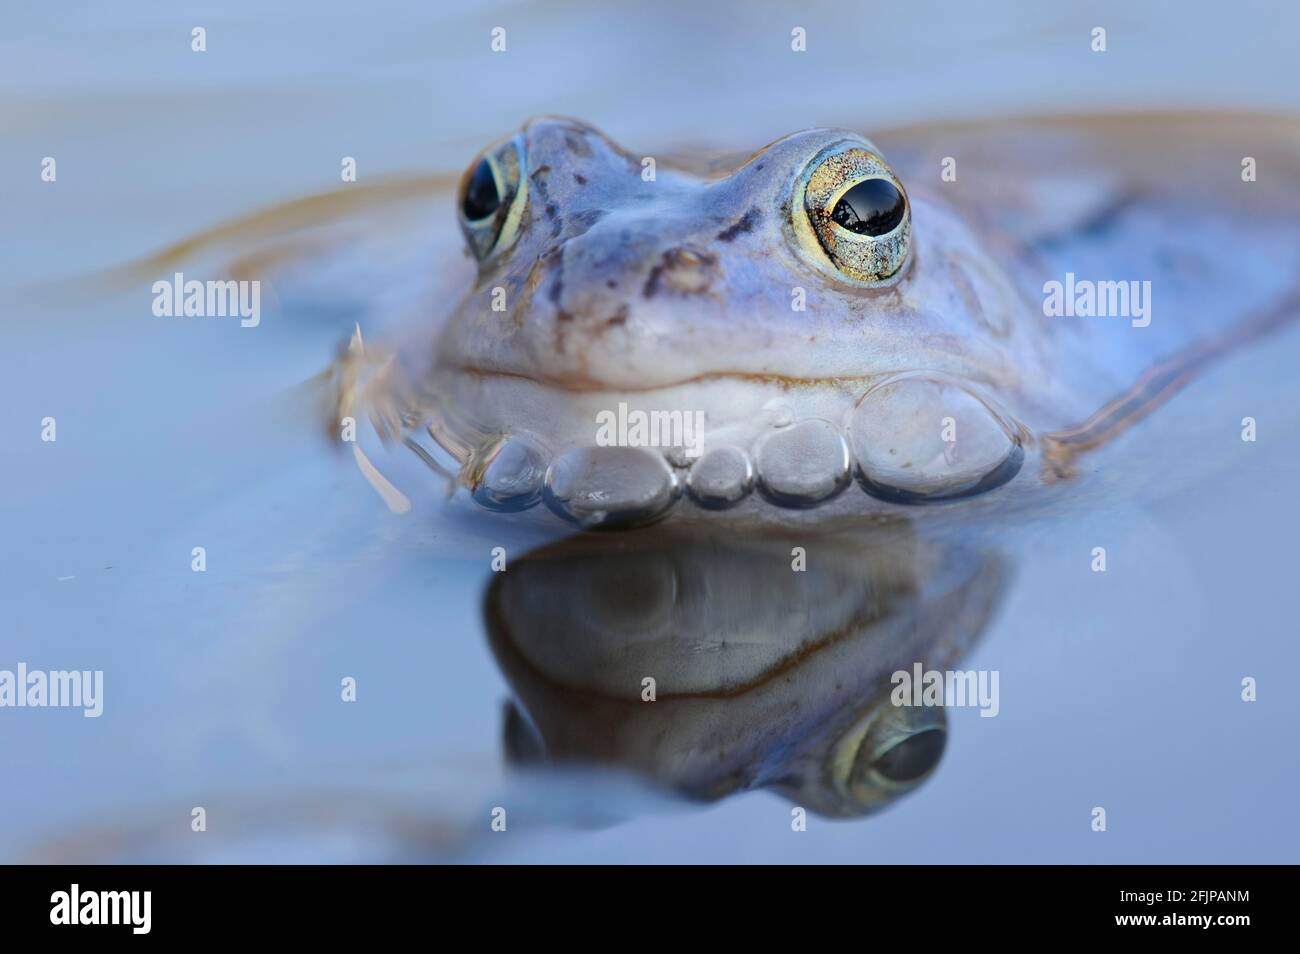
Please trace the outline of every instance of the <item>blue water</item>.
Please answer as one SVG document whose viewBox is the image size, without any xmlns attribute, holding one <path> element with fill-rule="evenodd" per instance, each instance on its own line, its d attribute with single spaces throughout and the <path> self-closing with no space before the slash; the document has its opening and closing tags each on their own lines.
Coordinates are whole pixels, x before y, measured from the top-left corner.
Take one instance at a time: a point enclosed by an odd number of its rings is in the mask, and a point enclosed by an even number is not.
<svg viewBox="0 0 1300 954">
<path fill-rule="evenodd" d="M 484 639 L 481 612 L 490 548 L 509 531 L 448 520 L 431 480 L 410 515 L 396 517 L 312 430 L 299 385 L 326 365 L 354 318 L 347 310 L 266 319 L 259 329 L 153 319 L 147 284 L 111 290 L 85 279 L 239 213 L 336 186 L 340 156 L 356 155 L 361 175 L 458 170 L 481 146 L 535 113 L 574 113 L 646 149 L 703 143 L 748 148 L 808 125 L 882 126 L 946 118 L 1146 106 L 1297 110 L 1296 15 L 1266 3 L 1237 5 L 1231 18 L 1211 4 L 1098 4 L 1074 13 L 1039 4 L 994 4 L 981 14 L 821 2 L 790 11 L 751 4 L 657 4 L 614 12 L 596 4 L 431 6 L 391 3 L 188 4 L 12 4 L 0 17 L 0 313 L 6 344 L 0 379 L 4 457 L 0 489 L 0 667 L 104 669 L 105 715 L 85 720 L 77 710 L 0 709 L 0 858 L 240 860 L 791 861 L 1295 861 L 1297 853 L 1294 672 L 1299 594 L 1292 584 L 1300 421 L 1288 398 L 1299 340 L 1294 332 L 1223 364 L 1176 401 L 1180 421 L 1223 415 L 1222 443 L 1178 449 L 1081 513 L 993 533 L 1015 573 L 1004 601 L 963 668 L 999 670 L 1003 697 L 997 719 L 952 709 L 948 749 L 935 776 L 875 818 L 790 829 L 790 803 L 764 791 L 693 806 L 624 776 L 511 773 L 502 763 L 502 704 L 511 692 Z M 1258 443 L 1237 440 L 1236 421 L 1250 413 L 1262 421 Z M 1164 469 L 1195 472 L 1170 493 L 1155 493 Z M 521 820 L 501 834 L 487 828 L 497 804 Z M 807 28 L 810 54 L 791 58 L 789 29 Z M 1087 31 L 1106 25 L 1110 52 L 1090 54 Z M 507 26 L 508 53 L 489 53 L 488 30 Z M 358 702 L 339 703 L 342 677 L 357 678 Z M 1258 702 L 1239 700 L 1242 676 L 1258 678 Z M 39 180 L 41 157 L 57 157 L 58 182 Z M 190 51 L 192 26 L 207 27 L 208 52 Z M 207 808 L 208 832 L 190 832 L 192 807 Z M 1091 573 L 1089 552 L 1103 544 L 1109 571 Z M 192 547 L 207 548 L 207 573 L 190 572 Z M 43 417 L 57 417 L 58 442 L 39 440 Z M 1109 830 L 1092 832 L 1090 810 L 1105 805 Z"/>
</svg>

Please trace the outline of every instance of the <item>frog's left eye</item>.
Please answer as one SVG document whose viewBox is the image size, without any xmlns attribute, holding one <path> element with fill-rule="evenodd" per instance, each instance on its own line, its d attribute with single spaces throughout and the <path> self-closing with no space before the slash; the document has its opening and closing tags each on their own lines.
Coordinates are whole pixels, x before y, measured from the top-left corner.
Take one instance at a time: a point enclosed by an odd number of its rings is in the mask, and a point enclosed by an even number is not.
<svg viewBox="0 0 1300 954">
<path fill-rule="evenodd" d="M 910 206 L 904 188 L 884 159 L 876 152 L 859 144 L 840 144 L 816 157 L 798 184 L 794 206 L 795 232 L 802 252 L 819 268 L 831 267 L 837 276 L 868 287 L 887 283 L 906 264 L 911 244 Z"/>
<path fill-rule="evenodd" d="M 458 193 L 458 218 L 467 242 L 478 261 L 483 262 L 511 246 L 516 236 L 526 197 L 525 159 L 522 144 L 515 138 L 490 147 L 473 161 L 462 177 Z"/>
</svg>

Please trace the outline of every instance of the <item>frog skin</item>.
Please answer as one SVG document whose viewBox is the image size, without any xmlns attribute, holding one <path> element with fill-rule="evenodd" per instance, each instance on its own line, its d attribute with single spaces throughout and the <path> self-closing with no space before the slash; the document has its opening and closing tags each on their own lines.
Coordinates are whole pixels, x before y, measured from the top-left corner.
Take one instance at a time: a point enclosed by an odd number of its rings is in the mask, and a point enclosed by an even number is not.
<svg viewBox="0 0 1300 954">
<path fill-rule="evenodd" d="M 477 277 L 446 323 L 404 419 L 409 433 L 427 432 L 450 457 L 457 481 L 488 509 L 517 512 L 539 504 L 585 528 L 653 523 L 688 497 L 696 514 L 735 509 L 747 513 L 817 509 L 859 483 L 847 506 L 858 510 L 955 500 L 988 492 L 1016 479 L 1029 451 L 1041 476 L 1070 476 L 1077 455 L 1147 414 L 1218 348 L 1256 336 L 1295 315 L 1295 295 L 1285 257 L 1297 255 L 1294 218 L 1271 216 L 1287 238 L 1254 263 L 1259 313 L 1212 328 L 1186 312 L 1151 328 L 1128 318 L 1066 320 L 1044 317 L 1042 284 L 1076 266 L 1085 277 L 1128 280 L 1155 274 L 1157 292 L 1170 301 L 1171 270 L 1198 267 L 1169 236 L 1157 183 L 1064 173 L 1046 177 L 1036 219 L 1024 213 L 1028 200 L 989 203 L 1002 221 L 947 199 L 935 174 L 906 185 L 873 142 L 847 130 L 815 129 L 782 138 L 720 173 L 718 163 L 653 165 L 576 120 L 545 118 L 485 150 L 467 169 L 458 194 L 459 223 L 478 265 Z M 682 446 L 602 446 L 598 421 L 618 418 L 702 423 L 702 456 Z M 1126 267 L 1073 240 L 1107 227 L 1174 259 Z M 853 231 L 838 219 L 864 181 L 885 193 L 875 233 Z M 1223 227 L 1223 213 L 1205 199 L 1171 224 L 1192 229 L 1200 213 L 1230 241 L 1252 244 Z M 980 188 L 995 195 L 1008 184 L 987 174 Z M 1022 235 L 1019 244 L 998 237 L 1007 225 Z"/>
<path fill-rule="evenodd" d="M 198 235 L 138 265 L 140 276 L 167 273 L 201 248 L 228 246 L 240 256 L 231 272 L 268 277 L 290 318 L 327 309 L 356 315 L 358 331 L 322 376 L 327 431 L 338 441 L 341 421 L 368 421 L 383 443 L 409 447 L 455 489 L 492 511 L 553 512 L 583 527 L 617 527 L 671 519 L 803 523 L 904 509 L 916 518 L 1036 507 L 1064 481 L 1131 487 L 1156 479 L 1169 490 L 1221 457 L 1186 453 L 1195 440 L 1213 440 L 1254 408 L 1287 406 L 1284 380 L 1231 376 L 1236 405 L 1217 422 L 1193 401 L 1169 402 L 1213 364 L 1289 324 L 1300 310 L 1300 127 L 1278 115 L 1140 114 L 925 126 L 880 131 L 884 152 L 855 132 L 821 129 L 790 135 L 747 157 L 662 156 L 649 179 L 646 158 L 573 119 L 539 119 L 481 152 L 459 179 L 440 173 L 308 198 Z M 1070 274 L 1092 281 L 1150 281 L 1147 318 L 1046 317 L 1043 287 Z M 599 447 L 599 416 L 624 411 L 703 415 L 703 456 L 691 458 L 682 447 Z M 834 196 L 873 176 L 897 187 L 907 212 L 891 235 L 850 236 L 833 221 Z M 363 472 L 396 511 L 421 489 L 402 470 L 407 453 L 388 454 L 365 435 L 351 448 Z M 1243 153 L 1264 172 L 1246 182 Z M 465 208 L 477 172 L 476 210 Z M 1136 429 L 1141 445 L 1115 439 Z"/>
<path fill-rule="evenodd" d="M 552 510 L 584 526 L 622 525 L 656 520 L 685 492 L 703 509 L 729 509 L 755 490 L 772 505 L 801 509 L 821 504 L 848 488 L 854 467 L 876 496 L 945 498 L 987 489 L 1014 475 L 1022 457 L 1018 420 L 1035 411 L 1022 382 L 1046 375 L 1055 348 L 1042 323 L 1026 321 L 1020 293 L 982 250 L 979 236 L 947 207 L 902 186 L 871 142 L 846 130 L 811 130 L 778 140 L 721 178 L 660 166 L 648 180 L 643 162 L 594 129 L 571 120 L 541 119 L 483 153 L 461 185 L 461 222 L 480 263 L 477 281 L 450 318 L 438 343 L 428 403 L 435 436 L 461 463 L 462 480 L 485 506 L 515 511 L 545 500 Z M 622 405 L 629 414 L 674 413 L 703 422 L 702 455 L 693 460 L 685 448 L 600 447 L 596 422 Z M 881 236 L 859 235 L 828 220 L 836 195 L 862 181 L 883 182 L 903 211 Z M 880 425 L 890 415 L 933 421 L 933 427 L 897 438 Z M 465 208 L 491 169 L 489 206 Z M 946 446 L 941 439 L 944 418 L 951 418 L 963 439 Z"/>
</svg>

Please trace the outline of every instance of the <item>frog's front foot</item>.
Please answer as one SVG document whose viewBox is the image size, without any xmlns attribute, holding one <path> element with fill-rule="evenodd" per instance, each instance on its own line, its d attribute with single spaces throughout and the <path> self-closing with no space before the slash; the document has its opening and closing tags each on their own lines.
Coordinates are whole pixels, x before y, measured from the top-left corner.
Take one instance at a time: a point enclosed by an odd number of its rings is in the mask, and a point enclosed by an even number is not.
<svg viewBox="0 0 1300 954">
<path fill-rule="evenodd" d="M 349 447 L 358 469 L 393 513 L 405 513 L 411 508 L 410 499 L 384 475 L 360 446 L 362 424 L 367 421 L 384 446 L 398 440 L 410 444 L 404 430 L 417 418 L 415 396 L 395 351 L 385 346 L 369 346 L 364 342 L 359 324 L 348 340 L 341 342 L 335 360 L 320 376 L 324 389 L 322 424 L 328 438 L 341 447 Z"/>
<path fill-rule="evenodd" d="M 340 343 L 336 359 L 323 374 L 326 385 L 324 426 L 331 439 L 344 443 L 355 442 L 358 419 L 363 417 L 369 420 L 378 436 L 386 443 L 400 439 L 404 421 L 414 406 L 414 399 L 393 351 L 385 347 L 366 346 L 358 324 L 349 339 Z"/>
</svg>

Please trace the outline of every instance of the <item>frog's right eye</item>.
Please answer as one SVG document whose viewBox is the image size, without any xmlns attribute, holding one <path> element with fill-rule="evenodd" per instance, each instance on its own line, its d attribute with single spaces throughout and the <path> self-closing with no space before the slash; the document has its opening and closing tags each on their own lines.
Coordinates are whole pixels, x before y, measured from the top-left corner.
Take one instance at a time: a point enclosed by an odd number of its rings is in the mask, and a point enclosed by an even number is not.
<svg viewBox="0 0 1300 954">
<path fill-rule="evenodd" d="M 468 245 L 478 261 L 482 263 L 510 247 L 516 237 L 526 197 L 525 161 L 522 143 L 516 138 L 491 146 L 473 161 L 462 177 L 458 193 L 458 217 Z"/>
</svg>

